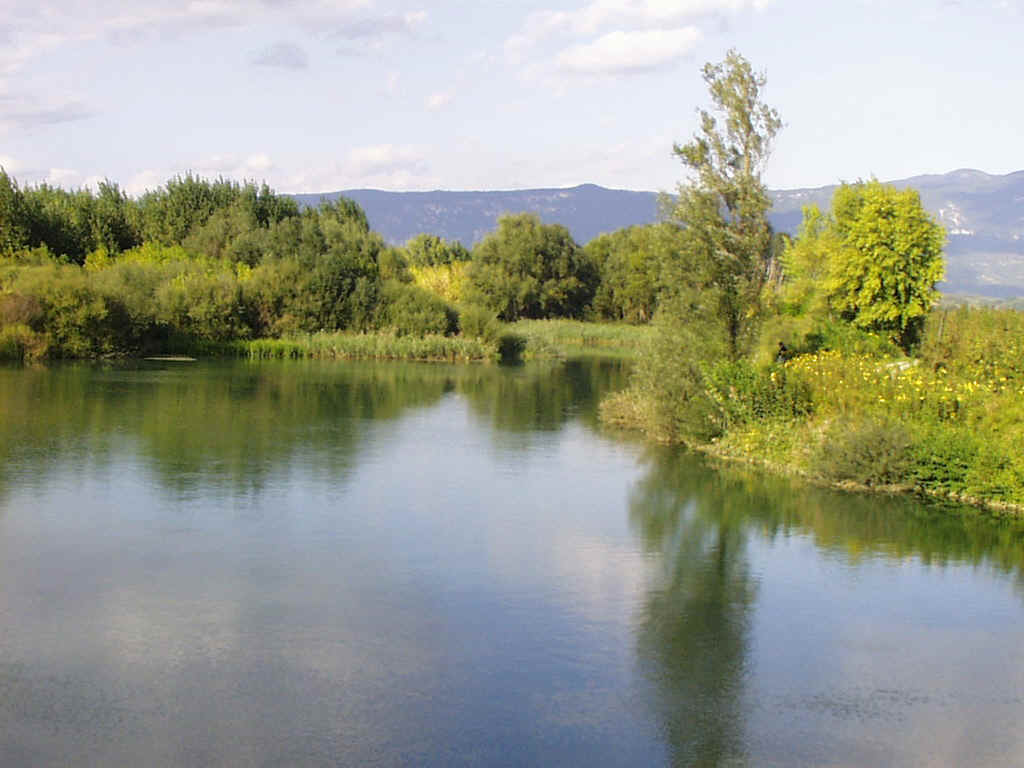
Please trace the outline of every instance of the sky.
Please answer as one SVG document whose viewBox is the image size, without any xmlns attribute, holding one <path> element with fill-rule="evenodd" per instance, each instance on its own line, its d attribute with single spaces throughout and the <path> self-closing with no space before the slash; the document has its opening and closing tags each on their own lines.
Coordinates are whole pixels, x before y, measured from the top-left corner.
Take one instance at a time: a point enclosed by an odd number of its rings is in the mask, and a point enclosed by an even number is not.
<svg viewBox="0 0 1024 768">
<path fill-rule="evenodd" d="M 700 68 L 735 48 L 768 77 L 763 100 L 778 110 L 784 123 L 763 176 L 773 189 L 817 186 L 872 177 L 888 180 L 967 167 L 1003 174 L 1024 168 L 1021 139 L 1024 122 L 1024 0 L 494 0 L 477 2 L 414 0 L 0 0 L 0 164 L 23 184 L 45 182 L 71 189 L 109 178 L 136 195 L 184 172 L 266 182 L 279 192 L 312 193 L 355 188 L 401 190 L 559 188 L 590 182 L 621 189 L 672 190 L 685 174 L 671 147 L 693 136 L 697 110 L 710 104 Z"/>
</svg>

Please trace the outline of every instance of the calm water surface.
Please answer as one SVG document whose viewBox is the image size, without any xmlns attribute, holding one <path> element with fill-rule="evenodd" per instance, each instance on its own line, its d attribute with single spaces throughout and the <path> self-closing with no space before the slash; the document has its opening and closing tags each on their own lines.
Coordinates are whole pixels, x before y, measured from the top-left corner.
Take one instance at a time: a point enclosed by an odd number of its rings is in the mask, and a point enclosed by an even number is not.
<svg viewBox="0 0 1024 768">
<path fill-rule="evenodd" d="M 627 374 L 617 363 L 591 361 L 515 368 L 389 364 L 147 364 L 0 370 L 0 766 L 656 765 L 1024 765 L 1024 534 L 1020 526 L 905 500 L 835 494 L 735 469 L 718 470 L 682 452 L 653 448 L 600 431 L 595 414 L 600 396 L 623 385 Z"/>
</svg>

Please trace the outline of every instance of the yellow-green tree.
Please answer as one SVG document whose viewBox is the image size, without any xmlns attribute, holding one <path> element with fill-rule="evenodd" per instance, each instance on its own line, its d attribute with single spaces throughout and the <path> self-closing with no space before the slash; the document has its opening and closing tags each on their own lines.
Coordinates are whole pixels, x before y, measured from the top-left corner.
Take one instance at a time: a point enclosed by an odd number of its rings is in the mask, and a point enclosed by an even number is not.
<svg viewBox="0 0 1024 768">
<path fill-rule="evenodd" d="M 835 233 L 841 245 L 832 260 L 826 285 L 831 306 L 860 329 L 891 331 L 905 350 L 917 342 L 925 318 L 939 296 L 935 286 L 944 278 L 944 260 L 942 254 L 945 238 L 945 231 L 922 206 L 918 192 L 912 189 L 900 190 L 873 180 L 868 183 L 840 186 L 833 198 L 832 211 Z"/>
<path fill-rule="evenodd" d="M 912 189 L 900 190 L 874 180 L 866 183 L 844 184 L 834 194 L 830 211 L 826 216 L 815 206 L 805 208 L 802 229 L 784 255 L 786 284 L 782 292 L 782 308 L 794 315 L 821 315 L 830 313 L 863 330 L 889 333 L 905 351 L 918 341 L 923 321 L 939 296 L 935 286 L 944 276 L 943 250 L 945 231 L 923 207 L 918 193 Z"/>
</svg>

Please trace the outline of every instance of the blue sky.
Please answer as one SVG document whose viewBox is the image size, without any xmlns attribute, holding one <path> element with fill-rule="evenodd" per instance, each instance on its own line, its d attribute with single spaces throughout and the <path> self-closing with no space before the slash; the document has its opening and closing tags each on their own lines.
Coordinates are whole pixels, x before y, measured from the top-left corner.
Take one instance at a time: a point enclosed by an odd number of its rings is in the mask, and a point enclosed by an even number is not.
<svg viewBox="0 0 1024 768">
<path fill-rule="evenodd" d="M 0 163 L 23 182 L 47 181 L 71 188 L 108 176 L 135 194 L 187 169 L 206 175 L 265 180 L 281 192 L 317 192 L 359 187 L 391 189 L 503 189 L 595 183 L 618 188 L 672 190 L 683 172 L 670 147 L 693 134 L 696 109 L 708 103 L 699 68 L 735 47 L 769 77 L 766 99 L 786 121 L 764 176 L 773 188 L 813 186 L 873 176 L 885 179 L 971 167 L 998 174 L 1024 169 L 1021 137 L 1024 124 L 1024 0 L 818 0 L 501 0 L 490 2 L 403 0 L 158 0 L 71 2 L 0 0 Z"/>
</svg>

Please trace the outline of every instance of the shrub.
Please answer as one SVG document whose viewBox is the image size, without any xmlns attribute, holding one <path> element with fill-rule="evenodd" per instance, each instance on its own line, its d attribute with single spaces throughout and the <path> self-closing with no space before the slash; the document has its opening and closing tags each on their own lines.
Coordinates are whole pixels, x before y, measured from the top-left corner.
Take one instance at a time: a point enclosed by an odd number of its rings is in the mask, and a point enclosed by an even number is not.
<svg viewBox="0 0 1024 768">
<path fill-rule="evenodd" d="M 593 296 L 599 277 L 592 262 L 562 226 L 543 224 L 538 216 L 531 214 L 507 215 L 499 218 L 498 229 L 490 234 L 475 247 L 469 273 L 471 288 L 470 297 L 474 302 L 492 308 L 504 321 L 511 322 L 522 318 L 581 317 Z"/>
<path fill-rule="evenodd" d="M 965 493 L 968 489 L 968 476 L 978 457 L 980 447 L 977 438 L 965 429 L 947 425 L 937 425 L 927 429 L 916 436 L 910 448 L 912 463 L 908 474 L 917 484 L 925 489 L 949 493 Z"/>
<path fill-rule="evenodd" d="M 414 285 L 393 281 L 389 281 L 383 284 L 377 314 L 376 326 L 391 329 L 397 335 L 423 336 L 428 334 L 449 335 L 457 330 L 459 317 L 457 312 L 448 304 L 436 296 Z"/>
<path fill-rule="evenodd" d="M 27 326 L 22 324 L 13 324 L 0 327 L 0 360 L 23 361 L 41 360 L 47 356 L 49 349 L 49 341 L 45 334 L 37 333 Z"/>
<path fill-rule="evenodd" d="M 911 460 L 910 449 L 911 441 L 906 429 L 896 423 L 880 420 L 853 421 L 844 419 L 835 421 L 826 432 L 823 440 L 812 460 L 813 466 L 822 477 L 831 481 L 850 481 L 863 485 L 874 486 L 898 483 L 905 479 Z"/>
<path fill-rule="evenodd" d="M 408 271 L 415 283 L 419 286 L 435 294 L 444 300 L 452 304 L 458 304 L 462 302 L 467 292 L 469 262 L 455 262 L 434 266 L 410 266 Z"/>
<path fill-rule="evenodd" d="M 805 416 L 812 411 L 811 389 L 803 378 L 788 371 L 780 364 L 760 371 L 745 359 L 733 362 L 723 362 L 711 365 L 704 375 L 709 398 L 718 406 L 720 425 L 723 432 L 733 426 L 757 420 L 772 419 L 787 420 Z"/>
<path fill-rule="evenodd" d="M 459 331 L 462 336 L 481 339 L 485 341 L 496 341 L 502 331 L 502 325 L 498 320 L 495 312 L 484 307 L 476 305 L 470 305 L 462 308 L 459 314 Z"/>
</svg>

